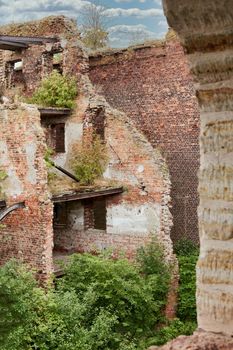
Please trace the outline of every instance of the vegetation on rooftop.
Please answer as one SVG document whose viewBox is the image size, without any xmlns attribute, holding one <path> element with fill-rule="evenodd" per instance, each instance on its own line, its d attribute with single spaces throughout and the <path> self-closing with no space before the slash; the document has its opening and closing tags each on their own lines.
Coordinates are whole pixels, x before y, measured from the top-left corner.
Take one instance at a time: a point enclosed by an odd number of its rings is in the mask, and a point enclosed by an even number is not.
<svg viewBox="0 0 233 350">
<path fill-rule="evenodd" d="M 3 192 L 2 185 L 1 187 L 1 182 L 3 182 L 8 176 L 5 170 L 4 170 L 0 168 L 0 199 L 2 199 L 6 196 L 5 195 Z"/>
<path fill-rule="evenodd" d="M 77 86 L 77 82 L 74 78 L 67 76 L 63 76 L 54 70 L 47 78 L 43 79 L 40 86 L 35 92 L 30 100 L 31 103 L 37 104 L 43 107 L 71 108 L 75 106 L 74 100 L 78 93 Z"/>
<path fill-rule="evenodd" d="M 101 177 L 107 165 L 108 161 L 108 157 L 106 147 L 102 140 L 98 135 L 94 135 L 93 139 L 86 142 L 80 147 L 74 147 L 72 153 L 73 153 L 72 166 L 75 175 L 80 182 L 81 185 L 89 185 L 93 184 L 96 179 Z"/>
</svg>

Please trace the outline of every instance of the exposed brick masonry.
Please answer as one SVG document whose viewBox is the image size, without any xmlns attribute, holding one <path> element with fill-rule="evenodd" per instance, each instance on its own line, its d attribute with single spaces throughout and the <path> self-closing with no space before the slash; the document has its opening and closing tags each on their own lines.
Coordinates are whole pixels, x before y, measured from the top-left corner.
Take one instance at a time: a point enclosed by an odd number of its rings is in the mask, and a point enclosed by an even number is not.
<svg viewBox="0 0 233 350">
<path fill-rule="evenodd" d="M 52 254 L 53 238 L 52 219 L 53 211 L 47 186 L 47 170 L 43 158 L 46 148 L 44 135 L 40 123 L 40 116 L 37 109 L 26 106 L 11 106 L 9 108 L 5 106 L 0 106 L 0 120 L 1 124 L 0 139 L 0 167 L 5 170 L 8 177 L 1 183 L 2 191 L 6 196 L 7 204 L 10 205 L 19 202 L 25 201 L 26 208 L 15 211 L 1 222 L 4 226 L 0 231 L 0 265 L 13 257 L 28 262 L 45 276 L 52 271 Z"/>
<path fill-rule="evenodd" d="M 198 144 L 199 126 L 199 115 L 191 77 L 183 50 L 177 39 L 168 41 L 164 44 L 123 51 L 117 53 L 105 54 L 90 57 L 90 78 L 97 88 L 99 93 L 103 94 L 110 104 L 126 113 L 136 125 L 147 137 L 154 147 L 159 147 L 167 160 L 172 182 L 172 210 L 174 225 L 172 231 L 173 240 L 183 237 L 187 237 L 197 241 L 198 237 L 197 211 L 198 201 L 197 187 L 198 183 L 197 176 L 199 165 L 199 148 Z"/>
</svg>

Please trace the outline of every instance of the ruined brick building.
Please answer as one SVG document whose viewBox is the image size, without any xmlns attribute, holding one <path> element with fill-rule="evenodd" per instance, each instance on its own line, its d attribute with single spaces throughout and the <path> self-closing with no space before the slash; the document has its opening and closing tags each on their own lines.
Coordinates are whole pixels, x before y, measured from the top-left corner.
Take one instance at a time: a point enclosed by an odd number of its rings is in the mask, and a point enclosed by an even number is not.
<svg viewBox="0 0 233 350">
<path fill-rule="evenodd" d="M 0 107 L 0 171 L 6 175 L 1 178 L 1 205 L 6 207 L 1 210 L 3 220 L 0 232 L 0 262 L 3 263 L 12 257 L 22 259 L 38 269 L 39 273 L 46 276 L 55 270 L 54 258 L 59 254 L 107 249 L 124 250 L 128 257 L 132 257 L 137 248 L 149 241 L 152 236 L 157 236 L 164 245 L 169 260 L 173 259 L 170 232 L 172 222 L 169 208 L 170 196 L 170 180 L 166 162 L 158 149 L 154 149 L 142 133 L 137 130 L 127 115 L 112 108 L 102 97 L 97 94 L 88 77 L 89 69 L 88 58 L 79 40 L 79 35 L 75 24 L 64 17 L 52 17 L 36 22 L 32 22 L 21 25 L 11 25 L 0 28 L 0 78 L 3 95 Z M 54 70 L 76 78 L 79 92 L 74 110 L 51 108 L 46 108 L 20 102 L 22 96 L 30 96 L 39 85 L 41 80 Z M 103 175 L 93 186 L 82 186 L 68 175 L 73 171 L 72 162 L 74 149 L 85 143 L 94 133 L 99 135 L 105 143 L 108 155 L 108 164 Z M 53 177 L 49 176 L 50 171 L 47 167 L 44 158 L 48 145 L 53 147 L 55 154 L 52 159 L 63 171 L 54 170 Z"/>
<path fill-rule="evenodd" d="M 90 77 L 93 83 L 111 105 L 126 113 L 138 128 L 146 137 L 154 148 L 159 148 L 167 162 L 171 179 L 171 210 L 173 218 L 173 224 L 171 235 L 173 241 L 183 238 L 188 238 L 198 242 L 198 221 L 197 217 L 198 193 L 199 146 L 198 142 L 199 134 L 199 112 L 194 90 L 193 80 L 191 76 L 189 66 L 182 47 L 176 35 L 171 30 L 167 35 L 166 40 L 154 42 L 122 50 L 115 50 L 95 54 L 90 57 Z"/>
</svg>

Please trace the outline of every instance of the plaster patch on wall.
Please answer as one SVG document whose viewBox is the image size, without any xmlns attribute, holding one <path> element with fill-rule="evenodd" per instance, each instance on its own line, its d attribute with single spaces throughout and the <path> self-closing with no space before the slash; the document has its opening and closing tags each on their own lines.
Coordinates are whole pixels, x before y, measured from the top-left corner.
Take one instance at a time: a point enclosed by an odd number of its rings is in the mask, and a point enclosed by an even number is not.
<svg viewBox="0 0 233 350">
<path fill-rule="evenodd" d="M 27 181 L 32 184 L 36 184 L 37 178 L 37 176 L 34 161 L 35 163 L 36 151 L 36 144 L 34 144 L 30 142 L 25 145 L 27 160 L 28 169 L 26 177 Z"/>
<path fill-rule="evenodd" d="M 84 208 L 81 202 L 75 202 L 71 209 L 69 211 L 69 217 L 68 219 L 72 229 L 77 230 L 83 229 L 84 227 Z"/>
<path fill-rule="evenodd" d="M 112 169 L 111 164 L 109 164 L 105 171 L 103 175 L 104 178 L 109 179 L 113 179 L 117 181 L 125 182 L 129 182 L 132 185 L 138 186 L 139 184 L 138 179 L 131 173 L 127 173 L 125 169 L 121 170 Z"/>
<path fill-rule="evenodd" d="M 62 167 L 66 166 L 67 157 L 68 151 L 69 153 L 72 148 L 72 144 L 82 140 L 83 130 L 83 123 L 67 122 L 65 126 L 65 148 L 66 152 L 57 154 L 54 158 L 54 160 L 56 164 Z"/>
<path fill-rule="evenodd" d="M 144 166 L 143 165 L 139 165 L 137 169 L 137 172 L 140 173 L 144 172 Z"/>
<path fill-rule="evenodd" d="M 114 234 L 131 234 L 148 235 L 148 233 L 158 233 L 160 230 L 160 217 L 161 211 L 159 204 L 130 205 L 128 204 L 122 204 L 114 206 L 107 208 L 107 224 L 108 232 Z"/>
<path fill-rule="evenodd" d="M 0 165 L 6 166 L 8 164 L 7 174 L 8 176 L 4 181 L 2 184 L 2 189 L 6 195 L 7 196 L 17 196 L 21 194 L 23 190 L 21 182 L 16 174 L 16 173 L 12 166 L 9 158 L 8 153 L 7 145 L 5 141 L 0 141 Z"/>
</svg>

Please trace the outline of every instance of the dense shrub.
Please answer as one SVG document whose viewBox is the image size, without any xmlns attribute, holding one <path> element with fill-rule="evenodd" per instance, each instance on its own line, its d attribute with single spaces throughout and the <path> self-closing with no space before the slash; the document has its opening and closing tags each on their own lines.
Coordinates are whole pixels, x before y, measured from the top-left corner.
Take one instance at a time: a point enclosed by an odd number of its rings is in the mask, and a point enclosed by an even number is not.
<svg viewBox="0 0 233 350">
<path fill-rule="evenodd" d="M 80 182 L 80 183 L 84 185 L 88 185 L 93 184 L 96 179 L 102 176 L 108 161 L 108 158 L 105 146 L 99 136 L 95 136 L 93 140 L 79 149 L 73 150 L 74 155 L 72 161 L 72 165 L 75 175 Z"/>
<path fill-rule="evenodd" d="M 56 291 L 50 287 L 46 291 L 38 286 L 30 272 L 24 267 L 15 263 L 8 263 L 6 266 L 0 269 L 0 301 L 1 319 L 0 338 L 2 350 L 31 350 L 35 349 L 44 350 L 106 350 L 115 349 L 132 350 L 136 348 L 133 343 L 128 341 L 127 336 L 123 338 L 121 334 L 117 334 L 113 328 L 120 324 L 116 315 L 105 308 L 101 308 L 98 314 L 93 314 L 92 310 L 95 306 L 96 300 L 96 294 L 89 290 L 81 300 L 74 290 L 67 291 L 63 291 L 59 289 Z"/>
<path fill-rule="evenodd" d="M 175 338 L 181 335 L 190 335 L 194 332 L 197 327 L 197 326 L 196 322 L 192 321 L 182 321 L 179 319 L 175 319 L 175 320 L 168 322 L 168 324 L 155 332 L 155 335 L 150 338 L 147 339 L 146 343 L 147 347 L 151 346 L 152 345 L 162 345 Z"/>
<path fill-rule="evenodd" d="M 131 339 L 140 337 L 151 330 L 161 319 L 161 305 L 164 305 L 166 294 L 164 291 L 163 300 L 160 300 L 161 291 L 158 282 L 159 278 L 156 274 L 146 278 L 140 274 L 139 268 L 123 259 L 118 260 L 114 260 L 107 258 L 101 258 L 85 254 L 83 255 L 74 255 L 66 269 L 66 274 L 60 285 L 61 290 L 67 290 L 74 289 L 81 301 L 87 292 L 92 292 L 96 297 L 95 303 L 90 315 L 90 320 L 103 308 L 108 310 L 111 314 L 115 314 L 119 322 L 118 326 L 114 330 L 120 334 L 128 335 Z M 166 284 L 168 282 L 166 275 Z M 156 293 L 158 290 L 159 296 Z"/>
<path fill-rule="evenodd" d="M 40 86 L 31 98 L 30 102 L 46 107 L 74 108 L 74 100 L 77 95 L 77 84 L 76 80 L 72 78 L 67 76 L 63 76 L 54 70 L 47 78 L 43 79 Z"/>
<path fill-rule="evenodd" d="M 13 262 L 6 264 L 0 271 L 0 341 L 2 350 L 129 350 L 144 350 L 146 337 L 153 335 L 155 327 L 162 319 L 161 313 L 164 302 L 157 298 L 156 289 L 161 297 L 158 281 L 162 282 L 162 277 L 156 275 L 164 270 L 167 275 L 167 267 L 160 262 L 160 267 L 153 270 L 150 264 L 156 257 L 157 246 L 153 245 L 150 249 L 139 252 L 143 264 L 135 265 L 123 259 L 113 260 L 107 257 L 97 257 L 86 254 L 73 256 L 66 268 L 66 276 L 58 282 L 55 290 L 51 285 L 44 289 L 39 287 L 31 272 L 20 264 Z M 166 292 L 162 297 L 166 300 Z M 168 275 L 165 284 L 168 282 Z"/>
<path fill-rule="evenodd" d="M 177 316 L 183 321 L 192 321 L 196 322 L 196 300 L 195 296 L 196 290 L 196 266 L 198 255 L 194 254 L 189 256 L 178 256 L 179 265 L 180 281 L 178 293 L 179 293 L 178 304 Z"/>
<path fill-rule="evenodd" d="M 171 267 L 164 263 L 165 260 L 164 251 L 161 245 L 154 239 L 151 243 L 138 249 L 137 256 L 137 260 L 140 272 L 144 277 L 148 285 L 155 286 L 151 289 L 153 289 L 154 297 L 159 304 L 161 309 L 165 307 L 167 299 L 167 295 L 169 287 L 170 278 L 171 276 L 169 270 Z"/>
</svg>

